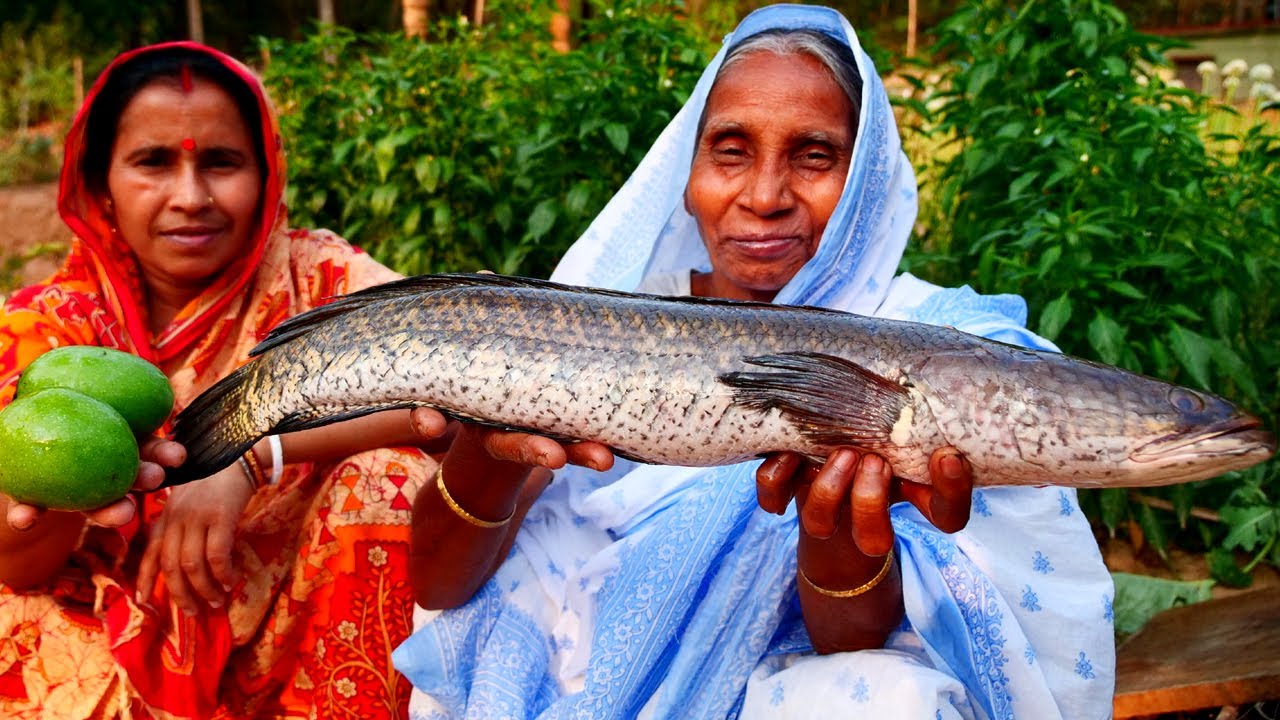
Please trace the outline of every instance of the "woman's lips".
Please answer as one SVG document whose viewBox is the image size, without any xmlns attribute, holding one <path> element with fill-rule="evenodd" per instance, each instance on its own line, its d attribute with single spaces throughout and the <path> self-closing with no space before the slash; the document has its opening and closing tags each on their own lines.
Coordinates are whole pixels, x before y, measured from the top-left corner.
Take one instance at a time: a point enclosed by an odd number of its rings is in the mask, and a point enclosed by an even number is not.
<svg viewBox="0 0 1280 720">
<path fill-rule="evenodd" d="M 185 246 L 194 247 L 201 247 L 209 244 L 220 235 L 221 231 L 218 227 L 195 227 L 171 229 L 160 233 L 161 236 L 174 243 Z"/>
<path fill-rule="evenodd" d="M 743 254 L 754 258 L 765 259 L 772 259 L 786 255 L 800 243 L 800 238 L 794 235 L 782 236 L 769 236 L 745 237 L 730 238 L 729 242 Z"/>
</svg>

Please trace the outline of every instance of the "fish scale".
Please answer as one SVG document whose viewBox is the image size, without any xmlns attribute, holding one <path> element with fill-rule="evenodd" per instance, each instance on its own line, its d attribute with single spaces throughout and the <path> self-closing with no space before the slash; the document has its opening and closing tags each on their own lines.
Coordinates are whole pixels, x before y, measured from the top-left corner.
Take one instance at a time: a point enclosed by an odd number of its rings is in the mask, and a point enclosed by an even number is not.
<svg viewBox="0 0 1280 720">
<path fill-rule="evenodd" d="M 252 361 L 199 396 L 177 419 L 174 438 L 188 447 L 188 462 L 168 475 L 169 485 L 206 476 L 228 465 L 263 435 L 307 429 L 389 408 L 432 407 L 454 417 L 571 440 L 596 440 L 639 462 L 720 466 L 787 449 L 820 459 L 837 446 L 851 445 L 882 454 L 900 477 L 927 483 L 929 453 L 949 444 L 967 456 L 978 485 L 1146 486 L 1199 479 L 1261 462 L 1273 453 L 1276 441 L 1252 417 L 1222 398 L 1085 360 L 1009 346 L 944 327 L 874 318 L 824 309 L 692 298 L 668 298 L 571 287 L 542 281 L 487 275 L 423 275 L 354 293 L 283 323 L 256 349 Z"/>
</svg>

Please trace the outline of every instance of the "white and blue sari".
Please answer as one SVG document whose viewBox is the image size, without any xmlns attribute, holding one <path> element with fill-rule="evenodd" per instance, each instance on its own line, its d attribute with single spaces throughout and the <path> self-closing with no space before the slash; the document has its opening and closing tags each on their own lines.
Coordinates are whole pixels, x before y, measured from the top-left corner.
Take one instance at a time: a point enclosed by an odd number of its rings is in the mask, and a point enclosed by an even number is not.
<svg viewBox="0 0 1280 720">
<path fill-rule="evenodd" d="M 442 612 L 417 611 L 415 634 L 395 652 L 396 666 L 413 682 L 412 718 L 787 718 L 816 717 L 1089 719 L 1110 717 L 1113 688 L 1112 584 L 1073 490 L 1054 488 L 988 488 L 974 491 L 971 522 L 959 534 L 941 534 L 908 504 L 892 508 L 907 617 L 882 649 L 816 656 L 804 628 L 795 591 L 797 514 L 771 515 L 757 508 L 753 463 L 714 468 L 649 467 L 622 460 L 608 473 L 565 468 L 529 512 L 507 561 L 465 606 Z M 1016 296 L 981 296 L 966 288 L 946 291 L 907 275 L 893 277 L 916 215 L 916 188 L 883 86 L 845 18 L 827 8 L 773 5 L 748 16 L 725 44 L 770 28 L 815 28 L 852 46 L 864 84 L 854 157 L 845 188 L 815 256 L 777 296 L 778 303 L 828 306 L 865 314 L 955 326 L 968 332 L 1033 347 L 1052 347 L 1024 329 L 1026 305 Z M 634 174 L 563 260 L 553 280 L 630 291 L 667 274 L 709 269 L 708 257 L 683 201 L 698 120 L 712 80 L 724 57 L 723 49 Z"/>
</svg>

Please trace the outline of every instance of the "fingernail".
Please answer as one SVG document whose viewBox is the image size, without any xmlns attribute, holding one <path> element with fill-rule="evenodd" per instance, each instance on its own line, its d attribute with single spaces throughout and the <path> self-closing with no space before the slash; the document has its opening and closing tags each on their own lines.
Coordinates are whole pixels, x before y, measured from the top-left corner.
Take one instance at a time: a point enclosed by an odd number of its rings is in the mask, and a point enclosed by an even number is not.
<svg viewBox="0 0 1280 720">
<path fill-rule="evenodd" d="M 223 584 L 222 587 L 224 591 L 229 593 L 233 589 L 233 585 L 229 584 Z"/>
<path fill-rule="evenodd" d="M 135 592 L 135 603 L 140 605 L 144 605 L 146 599 L 143 594 L 140 590 Z"/>
<path fill-rule="evenodd" d="M 188 618 L 194 618 L 198 613 L 195 609 L 185 608 L 182 611 L 184 616 Z"/>
<path fill-rule="evenodd" d="M 878 455 L 868 454 L 863 459 L 864 469 L 873 473 L 880 473 L 883 467 L 883 461 Z"/>
<path fill-rule="evenodd" d="M 209 600 L 209 606 L 214 609 L 218 609 L 222 607 L 223 603 L 221 600 Z"/>
<path fill-rule="evenodd" d="M 958 455 L 950 454 L 943 457 L 941 461 L 942 470 L 945 476 L 949 479 L 957 479 L 963 476 L 964 470 L 962 461 Z"/>
</svg>

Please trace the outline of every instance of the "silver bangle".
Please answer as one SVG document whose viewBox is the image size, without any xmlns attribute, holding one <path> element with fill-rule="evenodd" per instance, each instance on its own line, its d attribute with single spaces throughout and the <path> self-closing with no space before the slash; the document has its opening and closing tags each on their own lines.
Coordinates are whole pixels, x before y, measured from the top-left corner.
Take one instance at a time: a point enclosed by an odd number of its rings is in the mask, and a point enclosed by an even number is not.
<svg viewBox="0 0 1280 720">
<path fill-rule="evenodd" d="M 277 485 L 282 476 L 284 463 L 283 457 L 282 444 L 278 435 L 269 435 L 267 439 L 271 454 L 271 474 L 267 484 L 272 485 Z"/>
</svg>

